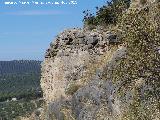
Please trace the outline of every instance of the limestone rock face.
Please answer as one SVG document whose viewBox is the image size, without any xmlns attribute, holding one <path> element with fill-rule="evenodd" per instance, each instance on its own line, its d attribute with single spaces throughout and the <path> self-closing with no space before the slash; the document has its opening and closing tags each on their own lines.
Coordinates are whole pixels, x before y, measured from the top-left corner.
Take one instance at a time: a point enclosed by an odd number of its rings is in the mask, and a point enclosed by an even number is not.
<svg viewBox="0 0 160 120">
<path fill-rule="evenodd" d="M 50 44 L 50 48 L 46 52 L 45 60 L 42 65 L 42 71 L 41 86 L 44 93 L 44 98 L 48 106 L 48 119 L 56 119 L 60 120 L 65 118 L 69 120 L 73 119 L 84 120 L 95 119 L 99 119 L 101 114 L 110 114 L 113 110 L 117 117 L 120 113 L 119 99 L 113 103 L 112 102 L 115 96 L 113 94 L 115 90 L 115 86 L 111 82 L 102 80 L 100 73 L 101 74 L 106 66 L 107 65 L 109 69 L 113 68 L 116 64 L 115 60 L 119 59 L 125 55 L 126 51 L 124 46 L 117 46 L 121 43 L 117 35 L 109 31 L 105 32 L 99 31 L 98 30 L 88 31 L 81 29 L 69 29 L 59 34 L 54 41 Z M 107 110 L 103 110 L 103 106 L 107 104 Z"/>
<path fill-rule="evenodd" d="M 159 28 L 159 13 L 159 5 L 154 4 L 153 6 L 146 6 L 150 9 L 145 15 L 146 9 L 140 9 L 139 12 L 129 11 L 123 19 L 124 19 L 119 28 L 122 34 L 117 32 L 94 29 L 91 31 L 83 29 L 69 29 L 64 31 L 57 36 L 50 45 L 49 49 L 46 52 L 45 59 L 42 65 L 41 85 L 46 103 L 46 107 L 44 111 L 45 120 L 136 120 L 160 120 L 159 97 L 160 75 L 159 62 L 160 58 L 159 53 L 159 35 L 160 37 Z M 146 52 L 141 52 L 143 47 Z M 146 23 L 145 30 L 143 23 Z M 139 42 L 141 37 L 143 42 Z M 144 63 L 145 59 L 149 61 Z M 121 38 L 124 40 L 122 44 Z M 148 52 L 148 56 L 144 55 Z M 148 66 L 148 70 L 144 68 Z M 134 17 L 137 19 L 133 21 Z M 152 20 L 154 24 L 150 23 Z M 142 22 L 143 18 L 145 22 Z"/>
<path fill-rule="evenodd" d="M 102 67 L 104 54 L 109 54 L 112 50 L 109 48 L 109 44 L 118 44 L 117 36 L 112 33 L 108 32 L 104 33 L 105 32 L 95 31 L 85 31 L 81 29 L 69 29 L 71 30 L 66 30 L 58 35 L 57 37 L 50 46 L 46 53 L 45 60 L 42 65 L 42 76 L 41 85 L 44 92 L 44 97 L 48 103 L 57 99 L 59 99 L 62 97 L 66 98 L 69 96 L 65 94 L 69 92 L 70 91 L 66 91 L 70 88 L 67 88 L 72 84 L 76 84 L 77 88 L 84 85 L 88 80 L 94 73 L 97 68 L 98 67 Z"/>
</svg>

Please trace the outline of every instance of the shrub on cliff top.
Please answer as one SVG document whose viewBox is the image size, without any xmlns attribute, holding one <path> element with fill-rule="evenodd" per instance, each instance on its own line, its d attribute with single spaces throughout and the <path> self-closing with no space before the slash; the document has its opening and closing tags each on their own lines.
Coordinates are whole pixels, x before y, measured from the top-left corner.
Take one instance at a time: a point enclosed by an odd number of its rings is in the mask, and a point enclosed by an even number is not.
<svg viewBox="0 0 160 120">
<path fill-rule="evenodd" d="M 96 7 L 97 10 L 96 15 L 95 15 L 89 12 L 91 11 L 87 10 L 83 12 L 85 15 L 83 20 L 84 22 L 84 24 L 89 25 L 95 25 L 95 26 L 99 25 L 103 25 L 116 24 L 120 16 L 121 17 L 123 13 L 123 11 L 124 11 L 129 8 L 130 2 L 130 0 L 112 0 L 111 2 L 107 2 L 107 5 L 105 5 L 100 8 Z"/>
</svg>

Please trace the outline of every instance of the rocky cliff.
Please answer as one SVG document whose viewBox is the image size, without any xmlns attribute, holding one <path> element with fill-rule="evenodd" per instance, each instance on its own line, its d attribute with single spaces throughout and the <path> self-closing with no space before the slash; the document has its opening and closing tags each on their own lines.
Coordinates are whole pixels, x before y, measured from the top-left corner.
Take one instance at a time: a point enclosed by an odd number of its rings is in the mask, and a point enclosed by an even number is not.
<svg viewBox="0 0 160 120">
<path fill-rule="evenodd" d="M 54 39 L 46 53 L 42 66 L 42 70 L 41 85 L 46 103 L 44 113 L 44 119 L 49 120 L 130 120 L 134 119 L 139 120 L 160 120 L 160 103 L 159 99 L 160 87 L 160 55 L 159 51 L 160 41 L 160 17 L 160 4 L 158 2 L 147 5 L 140 9 L 136 10 L 131 9 L 125 13 L 118 25 L 115 26 L 110 29 L 102 29 L 98 28 L 91 30 L 74 28 L 66 30 L 61 33 Z"/>
<path fill-rule="evenodd" d="M 67 30 L 62 33 L 60 33 L 54 41 L 54 43 L 51 43 L 51 47 L 48 50 L 45 57 L 46 58 L 42 66 L 42 80 L 43 78 L 41 85 L 43 89 L 44 87 L 44 96 L 48 103 L 57 99 L 63 98 L 61 97 L 67 98 L 69 94 L 73 94 L 75 92 L 81 87 L 85 85 L 89 82 L 92 77 L 96 75 L 96 71 L 102 69 L 106 63 L 105 62 L 112 58 L 110 58 L 113 53 L 117 49 L 116 47 L 119 43 L 117 36 L 113 33 L 94 30 L 95 31 L 86 31 L 82 29 L 69 29 L 71 30 Z M 115 47 L 111 47 L 112 44 Z"/>
</svg>

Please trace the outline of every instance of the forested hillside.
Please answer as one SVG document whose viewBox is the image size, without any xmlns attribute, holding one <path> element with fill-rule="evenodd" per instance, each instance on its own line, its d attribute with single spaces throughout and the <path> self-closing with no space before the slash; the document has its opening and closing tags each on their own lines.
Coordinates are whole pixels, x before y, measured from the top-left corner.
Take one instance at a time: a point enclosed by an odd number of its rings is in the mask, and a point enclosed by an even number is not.
<svg viewBox="0 0 160 120">
<path fill-rule="evenodd" d="M 16 60 L 12 61 L 0 61 L 0 120 L 11 120 L 18 117 L 19 116 L 27 115 L 31 113 L 38 107 L 41 105 L 43 100 L 39 99 L 40 98 L 42 97 L 42 94 L 40 86 L 40 77 L 41 61 L 29 60 L 23 60 L 17 61 L 19 60 Z"/>
<path fill-rule="evenodd" d="M 0 101 L 10 100 L 14 97 L 16 97 L 18 99 L 26 98 L 37 97 L 41 94 L 40 83 L 39 84 L 40 78 L 40 67 L 41 61 L 23 60 L 18 61 L 14 60 L 16 61 L 0 61 Z"/>
<path fill-rule="evenodd" d="M 21 74 L 26 73 L 24 74 L 29 73 L 33 73 L 31 72 L 35 73 L 39 73 L 40 71 L 40 67 L 41 61 L 29 60 L 16 60 L 12 61 L 0 61 L 0 75 L 7 74 L 7 75 L 10 74 Z"/>
</svg>

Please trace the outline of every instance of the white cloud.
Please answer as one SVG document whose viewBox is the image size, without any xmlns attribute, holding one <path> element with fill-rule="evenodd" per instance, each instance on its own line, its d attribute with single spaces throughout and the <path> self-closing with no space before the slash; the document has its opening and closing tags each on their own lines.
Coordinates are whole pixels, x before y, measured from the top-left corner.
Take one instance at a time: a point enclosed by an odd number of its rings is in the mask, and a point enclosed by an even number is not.
<svg viewBox="0 0 160 120">
<path fill-rule="evenodd" d="M 27 10 L 25 11 L 17 11 L 5 12 L 1 12 L 0 14 L 7 15 L 30 15 L 28 16 L 37 15 L 56 15 L 63 14 L 67 14 L 67 12 L 62 11 L 48 10 Z"/>
</svg>

